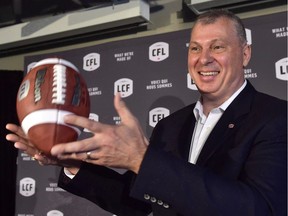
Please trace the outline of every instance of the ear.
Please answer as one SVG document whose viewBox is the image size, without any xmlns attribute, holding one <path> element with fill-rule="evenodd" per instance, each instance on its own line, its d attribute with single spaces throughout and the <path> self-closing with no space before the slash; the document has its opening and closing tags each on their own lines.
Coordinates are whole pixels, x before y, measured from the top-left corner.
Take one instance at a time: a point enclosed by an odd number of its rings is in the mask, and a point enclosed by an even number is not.
<svg viewBox="0 0 288 216">
<path fill-rule="evenodd" d="M 250 60 L 251 56 L 251 45 L 247 44 L 243 47 L 243 67 L 246 67 L 248 64 Z"/>
</svg>

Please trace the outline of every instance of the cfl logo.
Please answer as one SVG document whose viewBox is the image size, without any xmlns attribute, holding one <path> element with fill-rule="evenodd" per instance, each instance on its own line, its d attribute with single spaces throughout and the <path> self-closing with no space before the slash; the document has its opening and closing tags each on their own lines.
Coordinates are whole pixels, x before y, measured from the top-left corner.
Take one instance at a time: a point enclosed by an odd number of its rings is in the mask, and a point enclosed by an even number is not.
<svg viewBox="0 0 288 216">
<path fill-rule="evenodd" d="M 191 77 L 189 73 L 187 73 L 187 88 L 193 90 L 198 90 L 197 87 Z"/>
<path fill-rule="evenodd" d="M 27 177 L 25 178 L 24 178 L 20 180 L 19 191 L 20 194 L 26 197 L 29 197 L 35 194 L 36 183 L 34 179 Z"/>
<path fill-rule="evenodd" d="M 283 58 L 276 62 L 275 65 L 276 78 L 281 80 L 288 81 L 288 57 L 284 58 Z"/>
<path fill-rule="evenodd" d="M 149 113 L 149 124 L 151 127 L 155 127 L 158 122 L 162 119 L 170 115 L 170 111 L 166 108 L 160 107 L 159 107 L 152 109 Z"/>
<path fill-rule="evenodd" d="M 246 36 L 247 44 L 252 45 L 252 34 L 250 29 L 246 29 L 245 27 Z"/>
<path fill-rule="evenodd" d="M 123 78 L 118 80 L 114 83 L 114 95 L 119 92 L 122 98 L 128 97 L 129 96 L 133 94 L 133 80 L 127 78 Z"/>
<path fill-rule="evenodd" d="M 64 216 L 64 214 L 60 211 L 56 210 L 52 210 L 48 212 L 47 211 L 47 216 Z"/>
<path fill-rule="evenodd" d="M 152 44 L 149 48 L 149 58 L 151 61 L 158 62 L 162 61 L 169 57 L 169 44 L 164 42 L 159 42 Z"/>
<path fill-rule="evenodd" d="M 96 53 L 90 53 L 83 57 L 83 70 L 88 71 L 93 71 L 99 68 L 100 66 L 100 54 Z"/>
</svg>

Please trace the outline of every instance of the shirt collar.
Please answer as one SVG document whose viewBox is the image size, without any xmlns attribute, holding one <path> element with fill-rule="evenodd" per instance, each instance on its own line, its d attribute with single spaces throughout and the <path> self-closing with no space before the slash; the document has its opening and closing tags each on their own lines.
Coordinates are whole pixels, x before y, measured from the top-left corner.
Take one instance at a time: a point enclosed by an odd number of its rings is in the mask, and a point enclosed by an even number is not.
<svg viewBox="0 0 288 216">
<path fill-rule="evenodd" d="M 225 102 L 215 109 L 220 109 L 223 113 L 233 101 L 240 93 L 245 87 L 247 83 L 246 78 L 245 80 L 241 87 L 231 96 Z M 202 104 L 200 99 L 199 98 L 193 110 L 194 115 L 197 121 L 199 118 L 203 118 L 204 117 L 203 108 Z"/>
</svg>

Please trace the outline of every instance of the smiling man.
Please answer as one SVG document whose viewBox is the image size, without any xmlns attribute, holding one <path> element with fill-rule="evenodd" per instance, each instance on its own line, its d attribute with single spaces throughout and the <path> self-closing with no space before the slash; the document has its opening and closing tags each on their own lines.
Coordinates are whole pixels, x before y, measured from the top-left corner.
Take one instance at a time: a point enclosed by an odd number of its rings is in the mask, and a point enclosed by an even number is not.
<svg viewBox="0 0 288 216">
<path fill-rule="evenodd" d="M 202 96 L 201 101 L 203 105 L 205 115 L 208 115 L 212 108 L 218 107 L 223 103 L 244 84 L 244 73 L 243 69 L 249 62 L 251 54 L 251 49 L 246 40 L 245 30 L 244 27 L 239 20 L 235 17 L 228 19 L 228 17 L 217 17 L 217 14 L 210 13 L 212 15 L 200 17 L 192 30 L 188 58 L 188 66 L 190 75 L 196 84 Z"/>
<path fill-rule="evenodd" d="M 74 142 L 59 144 L 52 148 L 51 152 L 58 160 L 40 155 L 28 142 L 20 127 L 10 124 L 6 127 L 16 134 L 7 134 L 7 139 L 15 142 L 15 147 L 24 150 L 35 158 L 42 164 L 56 164 L 64 167 L 59 179 L 59 186 L 75 194 L 90 200 L 104 209 L 120 216 L 149 215 L 152 211 L 154 216 L 287 216 L 287 102 L 256 91 L 248 81 L 244 79 L 244 68 L 250 60 L 251 48 L 247 44 L 243 24 L 237 16 L 225 10 L 215 10 L 200 15 L 192 29 L 188 58 L 189 72 L 202 95 L 197 102 L 187 106 L 163 119 L 157 124 L 149 141 L 145 136 L 137 120 L 128 109 L 123 101 L 116 94 L 114 104 L 122 122 L 117 125 L 109 125 L 72 115 L 65 118 L 66 123 L 86 128 L 94 134 L 92 137 Z M 120 174 L 106 167 L 128 169 L 126 173 Z M 66 159 L 76 160 L 80 163 L 68 165 Z"/>
</svg>

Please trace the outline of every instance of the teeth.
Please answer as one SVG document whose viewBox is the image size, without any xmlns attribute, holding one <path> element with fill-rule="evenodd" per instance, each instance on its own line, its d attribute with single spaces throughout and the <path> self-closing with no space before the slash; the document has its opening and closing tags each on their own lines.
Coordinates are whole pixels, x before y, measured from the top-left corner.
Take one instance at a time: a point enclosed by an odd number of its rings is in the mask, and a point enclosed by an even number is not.
<svg viewBox="0 0 288 216">
<path fill-rule="evenodd" d="M 218 74 L 218 72 L 200 72 L 201 75 L 206 76 L 213 76 Z"/>
</svg>

